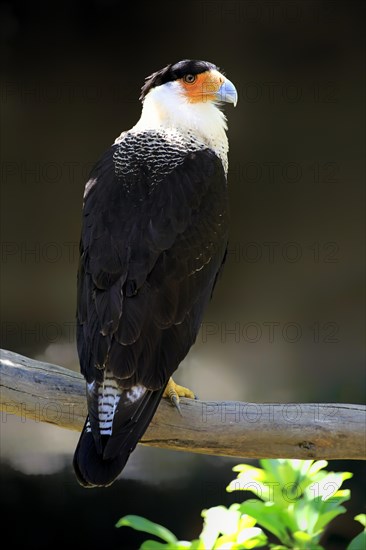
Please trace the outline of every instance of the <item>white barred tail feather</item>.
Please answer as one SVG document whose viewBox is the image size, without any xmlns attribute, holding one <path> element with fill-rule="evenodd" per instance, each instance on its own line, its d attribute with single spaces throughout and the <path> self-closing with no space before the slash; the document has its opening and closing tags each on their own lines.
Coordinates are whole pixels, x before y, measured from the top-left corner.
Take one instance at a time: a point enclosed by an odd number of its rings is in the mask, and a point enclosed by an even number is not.
<svg viewBox="0 0 366 550">
<path fill-rule="evenodd" d="M 89 420 L 87 419 L 74 455 L 73 466 L 78 481 L 83 487 L 90 488 L 101 486 L 107 486 L 111 485 L 123 468 L 127 461 L 130 453 L 128 452 L 122 452 L 115 458 L 111 460 L 104 460 L 102 455 L 98 454 L 93 435 L 91 431 L 85 428 Z"/>
<path fill-rule="evenodd" d="M 155 412 L 164 391 L 165 387 L 155 391 L 147 390 L 135 400 L 131 401 L 130 389 L 122 391 L 117 408 L 115 412 L 110 433 L 103 433 L 103 429 L 98 430 L 101 437 L 97 438 L 91 429 L 89 416 L 87 418 L 75 452 L 73 464 L 78 481 L 82 486 L 87 487 L 109 486 L 118 476 L 124 467 L 131 453 L 146 430 Z"/>
</svg>

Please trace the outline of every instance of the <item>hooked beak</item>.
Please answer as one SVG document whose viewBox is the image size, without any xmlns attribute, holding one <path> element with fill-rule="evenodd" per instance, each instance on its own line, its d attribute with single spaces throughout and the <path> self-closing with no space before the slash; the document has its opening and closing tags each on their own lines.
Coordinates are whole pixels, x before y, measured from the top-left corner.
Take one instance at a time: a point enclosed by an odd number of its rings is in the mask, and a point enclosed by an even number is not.
<svg viewBox="0 0 366 550">
<path fill-rule="evenodd" d="M 236 89 L 233 83 L 225 77 L 224 81 L 220 87 L 216 94 L 216 100 L 223 102 L 232 103 L 235 107 L 237 103 L 238 99 L 238 94 Z"/>
</svg>

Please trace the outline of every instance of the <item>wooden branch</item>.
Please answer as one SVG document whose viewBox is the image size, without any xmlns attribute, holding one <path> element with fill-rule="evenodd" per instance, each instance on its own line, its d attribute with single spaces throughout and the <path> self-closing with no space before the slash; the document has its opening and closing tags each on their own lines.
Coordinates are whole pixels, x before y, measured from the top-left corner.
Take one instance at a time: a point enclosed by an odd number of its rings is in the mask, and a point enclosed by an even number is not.
<svg viewBox="0 0 366 550">
<path fill-rule="evenodd" d="M 345 459 L 366 459 L 366 407 L 354 404 L 318 404 L 278 403 L 212 402 L 181 399 L 182 418 L 170 404 L 163 400 L 141 443 L 149 446 L 216 455 L 252 458 Z M 86 415 L 85 382 L 81 375 L 64 368 L 34 360 L 9 351 L 0 350 L 0 405 L 3 423 L 10 414 L 53 424 L 68 429 L 80 431 L 83 427 Z"/>
</svg>

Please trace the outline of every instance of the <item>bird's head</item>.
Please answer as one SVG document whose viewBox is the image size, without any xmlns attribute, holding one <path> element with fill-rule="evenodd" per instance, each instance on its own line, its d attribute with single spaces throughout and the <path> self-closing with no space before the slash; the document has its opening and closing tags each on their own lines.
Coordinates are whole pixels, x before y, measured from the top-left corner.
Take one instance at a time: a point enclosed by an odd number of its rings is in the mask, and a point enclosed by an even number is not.
<svg viewBox="0 0 366 550">
<path fill-rule="evenodd" d="M 139 126 L 150 127 L 187 127 L 199 130 L 206 126 L 216 125 L 220 120 L 222 129 L 226 129 L 225 117 L 219 107 L 225 102 L 236 105 L 238 97 L 234 84 L 222 74 L 214 64 L 205 61 L 193 60 L 184 60 L 175 64 L 171 64 L 147 77 L 143 86 L 140 98 L 143 103 L 143 111 Z"/>
<path fill-rule="evenodd" d="M 183 60 L 173 65 L 171 64 L 147 77 L 140 97 L 143 102 L 149 93 L 158 93 L 161 91 L 168 92 L 176 97 L 177 102 L 192 104 L 212 102 L 216 103 L 225 102 L 232 103 L 236 105 L 238 97 L 236 89 L 232 82 L 223 75 L 214 64 L 205 61 L 189 60 Z"/>
</svg>

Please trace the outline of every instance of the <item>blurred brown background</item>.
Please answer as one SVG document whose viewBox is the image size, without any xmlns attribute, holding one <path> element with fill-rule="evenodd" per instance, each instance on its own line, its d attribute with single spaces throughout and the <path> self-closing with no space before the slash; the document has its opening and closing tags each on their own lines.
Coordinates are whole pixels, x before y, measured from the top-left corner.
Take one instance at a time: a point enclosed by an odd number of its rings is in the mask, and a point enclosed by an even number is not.
<svg viewBox="0 0 366 550">
<path fill-rule="evenodd" d="M 78 370 L 74 331 L 77 262 L 83 188 L 91 166 L 122 130 L 132 127 L 140 115 L 139 93 L 145 76 L 167 64 L 186 58 L 206 59 L 218 65 L 236 85 L 240 96 L 236 109 L 227 106 L 230 147 L 229 181 L 232 223 L 228 261 L 196 343 L 176 378 L 194 389 L 201 398 L 209 400 L 237 399 L 262 402 L 363 402 L 365 386 L 364 211 L 364 7 L 360 1 L 232 1 L 206 0 L 181 3 L 96 1 L 52 3 L 40 2 L 1 2 L 1 179 L 1 347 Z M 109 491 L 88 493 L 76 487 L 69 463 L 78 435 L 8 417 L 1 423 L 2 478 L 10 527 L 20 501 L 36 507 L 37 517 L 28 512 L 27 545 L 45 548 L 56 532 L 55 520 L 50 514 L 54 505 L 64 529 L 77 524 L 80 540 L 95 548 L 105 534 L 113 548 L 134 547 L 141 538 L 113 529 L 114 522 L 125 513 L 140 513 L 167 525 L 181 537 L 195 537 L 199 531 L 199 509 L 230 498 L 222 491 L 235 461 L 139 448 L 128 465 L 125 476 Z M 364 479 L 360 463 L 346 462 L 331 466 L 355 471 L 355 513 L 360 512 Z M 353 528 L 344 520 L 339 520 L 328 537 L 328 548 L 340 548 Z M 46 525 L 42 544 L 37 536 L 41 519 Z"/>
</svg>

